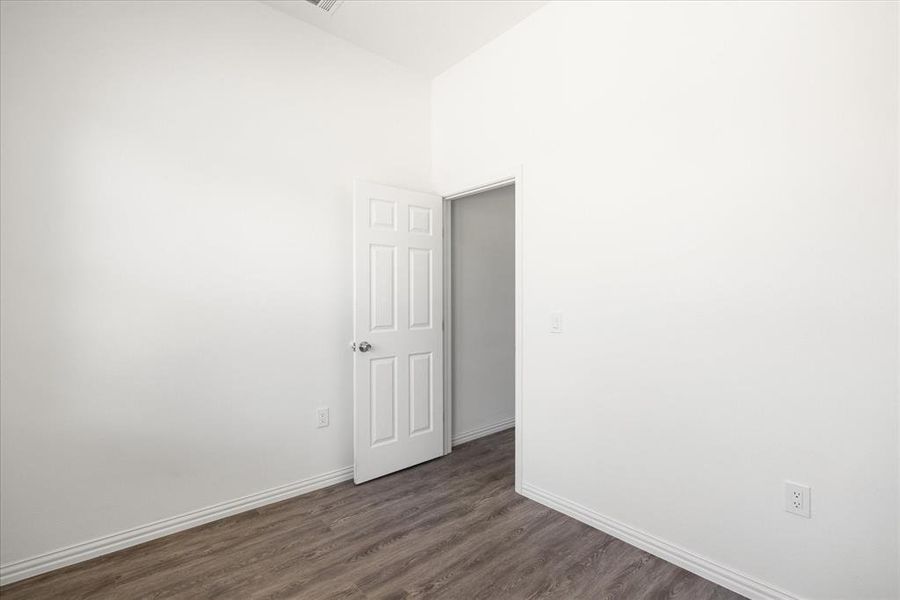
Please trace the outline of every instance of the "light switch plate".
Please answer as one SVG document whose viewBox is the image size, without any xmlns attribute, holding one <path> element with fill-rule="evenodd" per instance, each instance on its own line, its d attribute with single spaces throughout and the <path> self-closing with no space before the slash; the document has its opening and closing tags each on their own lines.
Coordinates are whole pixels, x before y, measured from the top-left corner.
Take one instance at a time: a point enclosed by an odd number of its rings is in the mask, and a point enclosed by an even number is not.
<svg viewBox="0 0 900 600">
<path fill-rule="evenodd" d="M 563 328 L 562 321 L 562 312 L 558 311 L 551 312 L 551 316 L 550 333 L 562 333 Z"/>
</svg>

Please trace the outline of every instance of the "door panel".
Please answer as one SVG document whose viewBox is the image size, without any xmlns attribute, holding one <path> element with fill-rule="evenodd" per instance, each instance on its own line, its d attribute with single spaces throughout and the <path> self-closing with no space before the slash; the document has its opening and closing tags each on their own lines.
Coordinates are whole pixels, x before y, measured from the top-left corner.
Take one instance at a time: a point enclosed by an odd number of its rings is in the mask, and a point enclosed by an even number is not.
<svg viewBox="0 0 900 600">
<path fill-rule="evenodd" d="M 414 354 L 409 356 L 410 368 L 410 436 L 433 431 L 433 424 L 432 420 L 434 412 L 433 368 L 433 353 Z"/>
<path fill-rule="evenodd" d="M 395 355 L 390 357 L 378 358 L 370 360 L 370 387 L 371 425 L 370 446 L 375 446 L 396 441 L 397 437 L 397 429 L 396 425 L 398 396 L 397 381 L 397 359 Z"/>
<path fill-rule="evenodd" d="M 354 192 L 354 337 L 359 348 L 365 341 L 372 347 L 354 354 L 354 423 L 355 481 L 359 483 L 440 456 L 443 452 L 443 416 L 442 201 L 438 196 L 358 181 Z"/>
<path fill-rule="evenodd" d="M 430 329 L 432 325 L 431 310 L 433 288 L 434 284 L 432 274 L 432 253 L 431 249 L 415 248 L 409 248 L 409 329 Z"/>
<path fill-rule="evenodd" d="M 370 259 L 370 275 L 371 279 L 369 304 L 371 312 L 370 321 L 370 332 L 396 330 L 396 299 L 397 293 L 396 246 L 370 244 L 369 249 Z"/>
</svg>

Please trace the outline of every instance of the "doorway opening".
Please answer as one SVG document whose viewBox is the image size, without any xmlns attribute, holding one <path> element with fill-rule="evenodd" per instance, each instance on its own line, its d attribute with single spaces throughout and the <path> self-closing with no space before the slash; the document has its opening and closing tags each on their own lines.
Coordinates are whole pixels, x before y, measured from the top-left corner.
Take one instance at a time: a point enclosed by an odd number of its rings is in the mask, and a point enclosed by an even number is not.
<svg viewBox="0 0 900 600">
<path fill-rule="evenodd" d="M 450 453 L 452 447 L 484 436 L 515 427 L 515 483 L 517 491 L 521 492 L 522 452 L 522 254 L 521 173 L 445 196 L 443 209 L 445 262 L 443 288 L 444 304 L 444 453 Z"/>
</svg>

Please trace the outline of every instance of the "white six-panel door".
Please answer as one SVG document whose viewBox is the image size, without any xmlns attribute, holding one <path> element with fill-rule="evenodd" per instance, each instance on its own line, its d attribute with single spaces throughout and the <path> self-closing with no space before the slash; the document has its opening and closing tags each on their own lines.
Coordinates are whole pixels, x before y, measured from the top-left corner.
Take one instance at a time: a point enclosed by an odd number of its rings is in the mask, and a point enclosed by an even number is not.
<svg viewBox="0 0 900 600">
<path fill-rule="evenodd" d="M 439 196 L 357 181 L 354 194 L 354 422 L 355 483 L 360 483 L 438 457 L 443 453 L 442 310 L 442 200 Z"/>
</svg>

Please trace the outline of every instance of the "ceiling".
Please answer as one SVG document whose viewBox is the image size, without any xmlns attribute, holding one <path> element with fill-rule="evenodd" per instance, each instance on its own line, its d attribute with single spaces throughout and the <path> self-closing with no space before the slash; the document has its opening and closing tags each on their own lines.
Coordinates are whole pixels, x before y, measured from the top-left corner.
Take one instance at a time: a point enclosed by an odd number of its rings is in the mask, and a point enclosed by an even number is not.
<svg viewBox="0 0 900 600">
<path fill-rule="evenodd" d="M 490 41 L 545 4 L 547 0 L 345 0 L 331 15 L 304 0 L 261 0 L 269 6 L 302 20 L 366 49 L 428 76 L 437 75 Z"/>
</svg>

